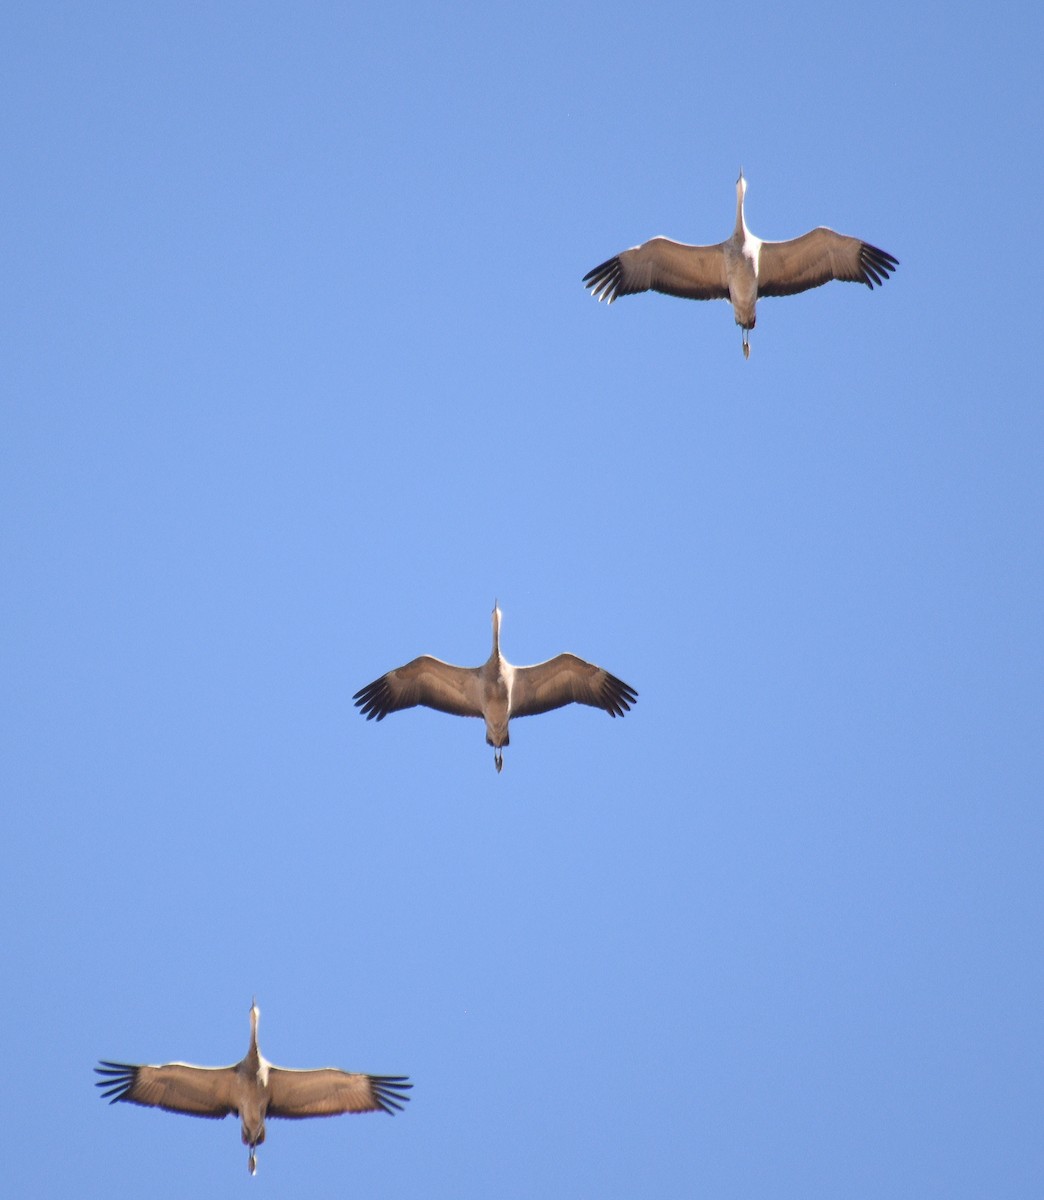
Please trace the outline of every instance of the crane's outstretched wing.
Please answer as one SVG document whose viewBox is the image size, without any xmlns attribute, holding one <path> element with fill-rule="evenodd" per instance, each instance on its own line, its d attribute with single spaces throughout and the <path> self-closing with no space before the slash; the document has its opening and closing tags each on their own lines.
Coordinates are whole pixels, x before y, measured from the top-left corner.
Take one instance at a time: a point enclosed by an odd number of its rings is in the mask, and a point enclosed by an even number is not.
<svg viewBox="0 0 1044 1200">
<path fill-rule="evenodd" d="M 135 1065 L 102 1061 L 94 1071 L 103 1077 L 96 1084 L 110 1103 L 122 1101 L 200 1117 L 222 1118 L 238 1110 L 234 1100 L 235 1067 L 210 1068 L 181 1063 L 158 1065 Z"/>
<path fill-rule="evenodd" d="M 454 666 L 430 656 L 421 656 L 381 677 L 355 693 L 353 699 L 367 719 L 381 720 L 389 713 L 420 705 L 455 715 L 480 717 L 482 713 L 479 676 L 477 669 Z"/>
<path fill-rule="evenodd" d="M 637 700 L 637 691 L 605 670 L 566 652 L 540 664 L 516 668 L 511 693 L 511 717 L 517 717 L 541 713 L 575 702 L 603 709 L 612 716 L 623 716 Z"/>
<path fill-rule="evenodd" d="M 651 290 L 678 297 L 694 299 L 729 299 L 729 293 L 725 257 L 722 245 L 700 246 L 679 243 L 663 237 L 657 237 L 625 251 L 588 272 L 582 280 L 597 299 L 611 303 L 620 296 Z"/>
<path fill-rule="evenodd" d="M 373 1076 L 366 1074 L 345 1072 L 335 1068 L 300 1070 L 269 1067 L 270 1096 L 267 1111 L 269 1117 L 297 1119 L 382 1110 L 392 1116 L 396 1110 L 401 1111 L 410 1098 L 405 1092 L 413 1086 L 405 1076 Z"/>
<path fill-rule="evenodd" d="M 761 245 L 758 273 L 758 297 L 796 294 L 834 280 L 862 283 L 871 288 L 884 282 L 899 264 L 895 257 L 859 239 L 840 234 L 826 227 L 820 227 L 789 241 L 774 242 L 764 241 Z"/>
</svg>

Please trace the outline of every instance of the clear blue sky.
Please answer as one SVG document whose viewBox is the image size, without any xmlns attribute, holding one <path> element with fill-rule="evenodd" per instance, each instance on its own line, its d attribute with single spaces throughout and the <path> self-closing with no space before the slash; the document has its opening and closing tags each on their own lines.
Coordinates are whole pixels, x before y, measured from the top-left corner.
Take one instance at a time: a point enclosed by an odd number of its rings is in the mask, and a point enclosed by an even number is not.
<svg viewBox="0 0 1044 1200">
<path fill-rule="evenodd" d="M 1041 20 L 1038 6 L 756 5 L 55 4 L 9 4 L 0 18 L 1 255 L 0 893 L 3 1179 L 11 1196 L 414 1196 L 440 1199 L 1034 1197 L 1044 1189 L 1042 681 Z M 580 285 L 586 269 L 653 234 L 710 243 L 730 233 L 741 164 L 752 230 L 776 240 L 824 223 L 882 246 L 903 264 L 881 291 L 841 285 L 761 305 L 748 363 L 729 307 L 646 295 L 599 307 Z M 262 1048 L 276 1063 L 411 1074 L 415 1098 L 404 1114 L 272 1125 L 252 1184 L 236 1127 L 100 1102 L 92 1085 L 95 1060 L 233 1062 L 245 1052 L 251 996 L 262 1006 Z M 499 778 L 479 724 L 419 710 L 367 725 L 350 703 L 357 687 L 424 651 L 467 665 L 486 659 L 493 598 L 504 608 L 504 652 L 521 664 L 572 649 L 635 685 L 641 701 L 624 722 L 578 707 L 516 724 Z"/>
</svg>

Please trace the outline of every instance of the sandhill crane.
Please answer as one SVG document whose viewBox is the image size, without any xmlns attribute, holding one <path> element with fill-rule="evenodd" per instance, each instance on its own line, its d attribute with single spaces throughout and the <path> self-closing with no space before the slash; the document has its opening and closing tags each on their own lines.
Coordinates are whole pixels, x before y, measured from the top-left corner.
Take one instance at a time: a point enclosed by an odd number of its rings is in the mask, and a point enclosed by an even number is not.
<svg viewBox="0 0 1044 1200">
<path fill-rule="evenodd" d="M 112 1104 L 121 1101 L 207 1118 L 222 1118 L 234 1112 L 241 1118 L 243 1143 L 249 1147 L 248 1168 L 252 1176 L 256 1171 L 256 1148 L 265 1141 L 265 1121 L 269 1116 L 296 1119 L 381 1110 L 393 1116 L 411 1098 L 404 1093 L 413 1086 L 405 1076 L 376 1076 L 346 1072 L 333 1068 L 294 1070 L 274 1066 L 259 1053 L 257 1038 L 259 1010 L 255 1002 L 250 1009 L 251 1032 L 248 1053 L 239 1063 L 226 1067 L 203 1067 L 177 1062 L 160 1065 L 133 1065 L 102 1060 L 94 1072 L 104 1077 L 95 1084 Z"/>
<path fill-rule="evenodd" d="M 743 355 L 749 357 L 748 332 L 756 326 L 756 302 L 760 297 L 795 294 L 837 279 L 879 287 L 899 264 L 895 257 L 861 240 L 820 227 L 790 241 L 774 242 L 760 240 L 747 229 L 744 215 L 745 179 L 741 169 L 737 183 L 736 227 L 730 238 L 714 246 L 687 245 L 660 236 L 620 253 L 587 273 L 582 280 L 596 298 L 611 303 L 620 296 L 651 290 L 688 299 L 726 299 L 732 302 L 736 323 L 741 326 Z"/>
<path fill-rule="evenodd" d="M 491 656 L 484 665 L 472 668 L 457 667 L 425 654 L 379 678 L 356 693 L 353 698 L 367 719 L 381 720 L 390 713 L 418 705 L 461 716 L 484 717 L 487 743 L 494 747 L 494 761 L 498 774 L 503 767 L 502 748 L 509 744 L 509 719 L 541 713 L 575 702 L 603 709 L 612 717 L 623 716 L 636 701 L 638 692 L 605 670 L 566 652 L 538 665 L 514 667 L 502 657 L 499 646 L 501 611 L 495 604 L 492 615 L 493 642 Z"/>
</svg>

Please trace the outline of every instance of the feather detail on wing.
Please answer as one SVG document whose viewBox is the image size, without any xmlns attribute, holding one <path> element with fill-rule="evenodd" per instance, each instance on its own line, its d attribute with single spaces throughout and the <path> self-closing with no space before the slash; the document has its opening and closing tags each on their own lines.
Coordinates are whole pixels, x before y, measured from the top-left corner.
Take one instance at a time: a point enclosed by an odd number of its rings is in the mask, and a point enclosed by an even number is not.
<svg viewBox="0 0 1044 1200">
<path fill-rule="evenodd" d="M 394 1116 L 395 1109 L 401 1111 L 410 1098 L 405 1092 L 413 1086 L 405 1076 L 375 1076 L 359 1073 L 349 1073 L 333 1068 L 303 1070 L 269 1067 L 269 1089 L 267 1116 L 292 1119 L 340 1115 L 346 1113 L 382 1111 Z"/>
<path fill-rule="evenodd" d="M 679 243 L 663 237 L 658 237 L 623 252 L 588 272 L 582 280 L 597 299 L 612 303 L 617 297 L 649 290 L 683 298 L 698 299 L 729 299 L 725 257 L 722 245 L 700 246 Z"/>
<path fill-rule="evenodd" d="M 144 1106 L 151 1106 L 189 1115 L 218 1119 L 236 1111 L 237 1107 L 233 1100 L 236 1072 L 234 1067 L 209 1068 L 180 1063 L 160 1065 L 134 1065 L 102 1061 L 94 1071 L 104 1078 L 95 1083 L 110 1102 L 124 1101 Z"/>
<path fill-rule="evenodd" d="M 541 664 L 515 668 L 511 694 L 511 717 L 518 717 L 546 712 L 573 702 L 603 709 L 612 716 L 623 716 L 637 700 L 637 691 L 606 671 L 571 654 L 563 653 Z"/>
<path fill-rule="evenodd" d="M 862 283 L 871 288 L 881 285 L 899 265 L 898 260 L 888 253 L 858 239 L 837 233 L 825 227 L 820 227 L 792 240 L 779 242 L 764 241 L 761 246 L 758 271 L 758 297 L 795 294 L 835 280 Z"/>
<path fill-rule="evenodd" d="M 367 719 L 381 720 L 389 713 L 420 705 L 455 715 L 480 717 L 482 713 L 477 669 L 454 666 L 431 656 L 422 656 L 388 673 L 355 693 L 353 699 Z"/>
</svg>

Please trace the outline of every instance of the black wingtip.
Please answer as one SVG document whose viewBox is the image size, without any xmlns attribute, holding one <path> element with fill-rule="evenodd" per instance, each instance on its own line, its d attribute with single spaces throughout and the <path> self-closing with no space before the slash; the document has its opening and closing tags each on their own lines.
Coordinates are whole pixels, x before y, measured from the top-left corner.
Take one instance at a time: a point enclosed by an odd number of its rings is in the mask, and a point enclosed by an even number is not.
<svg viewBox="0 0 1044 1200">
<path fill-rule="evenodd" d="M 387 698 L 387 687 L 384 676 L 367 685 L 354 694 L 353 699 L 355 705 L 368 720 L 382 720 L 389 710 L 386 702 Z"/>
<path fill-rule="evenodd" d="M 860 262 L 863 272 L 863 282 L 872 290 L 874 286 L 881 286 L 890 276 L 899 265 L 899 260 L 894 256 L 869 243 L 863 243 L 861 248 Z"/>
<path fill-rule="evenodd" d="M 583 278 L 583 283 L 599 301 L 604 299 L 610 304 L 617 297 L 622 273 L 622 268 L 619 256 L 615 256 L 590 270 Z"/>
<path fill-rule="evenodd" d="M 376 1101 L 383 1111 L 394 1116 L 396 1111 L 403 1111 L 405 1105 L 412 1098 L 405 1093 L 414 1086 L 407 1076 L 371 1076 Z"/>
<path fill-rule="evenodd" d="M 603 706 L 610 716 L 614 717 L 618 716 L 623 717 L 637 701 L 638 693 L 633 687 L 614 676 L 607 673 L 602 692 Z"/>
<path fill-rule="evenodd" d="M 109 1104 L 114 1104 L 125 1098 L 133 1087 L 138 1069 L 135 1065 L 117 1063 L 105 1060 L 99 1060 L 99 1065 L 94 1068 L 95 1073 L 103 1077 L 95 1082 L 95 1086 L 101 1089 L 102 1098 L 109 1100 Z"/>
</svg>

